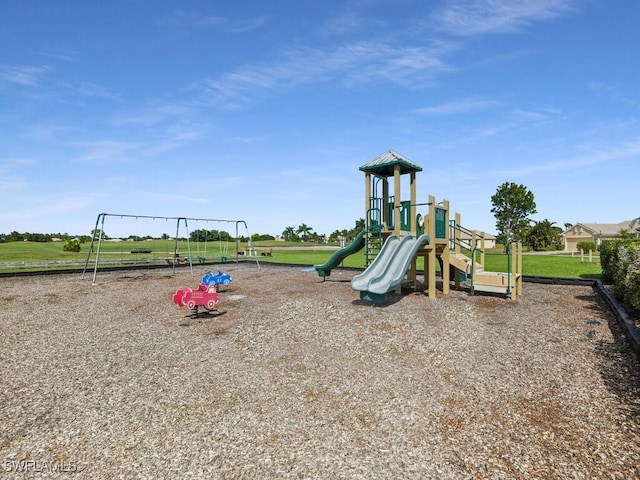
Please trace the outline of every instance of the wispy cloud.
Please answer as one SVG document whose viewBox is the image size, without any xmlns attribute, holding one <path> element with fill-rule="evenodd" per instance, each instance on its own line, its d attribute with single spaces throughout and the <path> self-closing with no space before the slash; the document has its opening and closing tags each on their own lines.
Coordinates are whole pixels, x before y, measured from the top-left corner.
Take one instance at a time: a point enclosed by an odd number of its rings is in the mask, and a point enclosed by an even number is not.
<svg viewBox="0 0 640 480">
<path fill-rule="evenodd" d="M 541 109 L 534 110 L 516 109 L 510 112 L 509 117 L 518 124 L 527 124 L 545 122 L 556 119 L 563 114 L 560 110 L 553 108 L 543 108 Z"/>
<path fill-rule="evenodd" d="M 71 61 L 75 59 L 77 52 L 72 50 L 63 49 L 57 48 L 51 48 L 39 52 L 39 55 L 57 60 L 67 61 Z"/>
<path fill-rule="evenodd" d="M 158 20 L 160 24 L 180 28 L 200 28 L 204 29 L 209 28 L 220 28 L 226 32 L 235 33 L 242 33 L 254 30 L 260 28 L 268 22 L 269 17 L 265 15 L 246 18 L 238 20 L 232 20 L 224 16 L 216 15 L 210 15 L 197 12 L 180 10 L 176 10 Z"/>
<path fill-rule="evenodd" d="M 359 29 L 363 22 L 363 16 L 352 12 L 335 17 L 334 17 L 327 21 L 323 28 L 324 32 L 330 35 L 340 34 L 352 32 L 355 30 Z"/>
<path fill-rule="evenodd" d="M 30 183 L 28 178 L 24 176 L 12 175 L 5 175 L 0 172 L 0 191 L 2 191 L 4 195 L 10 196 L 12 193 L 25 192 L 29 187 Z M 3 209 L 9 207 L 4 204 Z M 2 214 L 0 211 L 0 219 Z"/>
<path fill-rule="evenodd" d="M 133 158 L 131 157 L 136 157 L 141 147 L 140 143 L 110 140 L 97 140 L 99 141 L 77 143 L 75 146 L 86 151 L 75 160 L 80 163 L 95 165 L 106 165 L 116 163 L 124 162 Z"/>
<path fill-rule="evenodd" d="M 167 193 L 149 192 L 141 192 L 141 195 L 144 195 L 149 198 L 158 201 L 171 202 L 175 202 L 179 204 L 187 204 L 191 203 L 202 204 L 206 204 L 211 203 L 211 199 L 203 197 L 191 197 L 180 195 Z"/>
<path fill-rule="evenodd" d="M 640 102 L 634 94 L 630 92 L 628 93 L 624 92 L 619 86 L 607 83 L 599 82 L 591 82 L 588 86 L 592 91 L 596 92 L 596 94 L 610 98 L 614 101 L 633 108 L 640 108 Z"/>
<path fill-rule="evenodd" d="M 269 17 L 265 15 L 263 15 L 235 22 L 231 22 L 228 26 L 228 31 L 235 33 L 242 33 L 254 30 L 259 28 L 263 26 L 268 23 Z"/>
<path fill-rule="evenodd" d="M 233 139 L 241 143 L 250 144 L 256 143 L 264 141 L 267 137 L 234 137 Z"/>
<path fill-rule="evenodd" d="M 20 209 L 13 209 L 9 211 L 0 211 L 0 221 L 5 221 L 9 222 L 22 221 L 26 218 L 34 219 L 36 223 L 42 218 L 47 216 L 64 215 L 80 210 L 93 203 L 94 198 L 90 196 L 84 195 L 71 196 L 65 191 L 65 195 L 61 195 L 57 200 L 55 196 L 50 196 L 45 199 L 34 198 L 33 204 L 24 207 Z"/>
<path fill-rule="evenodd" d="M 8 195 L 13 192 L 20 192 L 24 191 L 28 188 L 29 180 L 28 175 L 29 169 L 34 167 L 39 163 L 31 158 L 8 158 L 6 159 L 0 159 L 0 190 L 4 195 Z"/>
<path fill-rule="evenodd" d="M 201 138 L 204 136 L 203 130 L 197 129 L 192 129 L 170 128 L 168 132 L 165 132 L 159 141 L 152 145 L 148 145 L 145 149 L 144 156 L 153 156 L 179 147 L 192 142 Z"/>
<path fill-rule="evenodd" d="M 261 91 L 290 88 L 296 86 L 334 80 L 350 85 L 370 82 L 381 79 L 409 86 L 451 69 L 442 59 L 453 47 L 451 44 L 438 42 L 430 46 L 408 46 L 372 41 L 364 41 L 337 47 L 332 50 L 309 49 L 290 50 L 280 62 L 246 65 L 215 79 L 208 79 L 194 84 L 194 88 L 202 92 L 209 101 L 238 105 L 254 97 Z"/>
<path fill-rule="evenodd" d="M 23 65 L 19 66 L 13 65 L 4 65 L 0 67 L 0 79 L 10 83 L 18 84 L 23 86 L 36 87 L 40 85 L 45 75 L 52 70 L 51 67 L 45 66 L 37 66 Z"/>
<path fill-rule="evenodd" d="M 26 139 L 47 142 L 59 139 L 76 130 L 76 127 L 71 127 L 67 125 L 57 124 L 33 124 L 26 127 L 24 135 Z"/>
<path fill-rule="evenodd" d="M 190 28 L 197 27 L 213 27 L 225 24 L 227 20 L 222 16 L 199 14 L 195 12 L 188 12 L 181 10 L 176 10 L 162 17 L 158 20 L 158 24 L 176 27 L 186 27 Z"/>
<path fill-rule="evenodd" d="M 82 82 L 64 83 L 62 86 L 74 95 L 85 97 L 95 97 L 115 100 L 120 98 L 120 95 L 112 91 L 108 88 L 91 82 Z"/>
<path fill-rule="evenodd" d="M 38 162 L 31 158 L 9 158 L 7 159 L 0 159 L 0 175 L 5 175 L 14 170 L 21 171 L 26 167 L 35 166 Z"/>
<path fill-rule="evenodd" d="M 301 48 L 289 51 L 269 62 L 247 64 L 225 74 L 193 83 L 194 88 L 202 93 L 206 102 L 224 105 L 228 108 L 241 108 L 265 91 L 290 89 L 302 85 L 332 81 L 351 86 L 380 81 L 395 83 L 410 88 L 422 88 L 440 75 L 456 70 L 448 61 L 451 54 L 462 47 L 460 42 L 447 39 L 445 35 L 435 36 L 431 27 L 430 34 L 412 42 L 397 42 L 403 35 L 391 29 L 384 29 L 384 35 L 329 48 Z M 434 20 L 441 32 L 463 37 L 484 33 L 495 33 L 515 31 L 534 22 L 549 21 L 574 10 L 574 0 L 445 0 L 445 5 L 430 18 L 432 28 Z M 451 114 L 470 109 L 486 108 L 490 105 L 479 100 L 474 103 L 467 101 L 456 105 L 450 104 L 422 112 L 433 114 Z M 328 33 L 330 28 L 339 33 L 341 29 L 356 26 L 367 20 L 358 20 L 350 11 L 335 17 L 333 23 L 327 22 L 325 29 Z"/>
<path fill-rule="evenodd" d="M 122 114 L 117 114 L 110 120 L 110 124 L 116 126 L 148 126 L 160 124 L 170 119 L 173 123 L 178 119 L 191 117 L 194 113 L 195 107 L 185 102 L 173 102 L 160 104 L 156 102 L 156 105 L 150 106 L 134 112 L 128 111 Z"/>
<path fill-rule="evenodd" d="M 487 100 L 472 98 L 467 98 L 433 106 L 420 108 L 412 110 L 413 113 L 432 115 L 449 115 L 469 113 L 470 112 L 490 108 L 498 104 L 498 102 L 493 100 Z"/>
<path fill-rule="evenodd" d="M 629 141 L 614 145 L 607 148 L 602 148 L 594 149 L 595 151 L 564 159 L 560 159 L 546 163 L 540 162 L 536 163 L 532 162 L 526 165 L 519 166 L 519 167 L 498 172 L 501 176 L 518 177 L 522 177 L 538 173 L 547 173 L 559 171 L 572 170 L 636 157 L 640 157 L 640 137 Z"/>
<path fill-rule="evenodd" d="M 516 31 L 534 22 L 554 19 L 574 10 L 576 4 L 575 0 L 451 0 L 446 2 L 445 6 L 435 13 L 433 18 L 440 29 L 450 34 L 461 36 L 468 36 L 486 33 L 500 33 Z"/>
<path fill-rule="evenodd" d="M 203 137 L 205 132 L 202 128 L 191 129 L 176 127 L 167 127 L 156 139 L 134 142 L 107 139 L 88 142 L 74 143 L 75 147 L 83 152 L 75 158 L 76 163 L 88 164 L 96 166 L 127 162 L 133 163 L 153 157 L 193 142 Z"/>
</svg>

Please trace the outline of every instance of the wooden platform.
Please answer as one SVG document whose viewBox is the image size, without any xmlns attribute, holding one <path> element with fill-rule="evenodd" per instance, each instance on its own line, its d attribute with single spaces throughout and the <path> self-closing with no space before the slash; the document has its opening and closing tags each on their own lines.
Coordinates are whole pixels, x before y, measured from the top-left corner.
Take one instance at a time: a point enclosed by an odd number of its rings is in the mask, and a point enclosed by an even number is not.
<svg viewBox="0 0 640 480">
<path fill-rule="evenodd" d="M 489 272 L 484 271 L 474 273 L 472 282 L 471 291 L 472 294 L 477 291 L 492 293 L 497 293 L 509 295 L 513 299 L 522 294 L 522 275 L 518 273 Z"/>
</svg>

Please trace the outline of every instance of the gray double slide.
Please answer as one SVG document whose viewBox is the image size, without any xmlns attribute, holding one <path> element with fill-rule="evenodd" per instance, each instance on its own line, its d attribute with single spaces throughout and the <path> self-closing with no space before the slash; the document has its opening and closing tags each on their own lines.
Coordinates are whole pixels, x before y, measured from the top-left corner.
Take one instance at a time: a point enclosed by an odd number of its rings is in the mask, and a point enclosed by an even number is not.
<svg viewBox="0 0 640 480">
<path fill-rule="evenodd" d="M 425 234 L 417 238 L 410 235 L 404 237 L 400 240 L 396 235 L 389 236 L 381 250 L 371 265 L 361 274 L 354 276 L 351 281 L 352 289 L 360 291 L 360 298 L 376 302 L 384 301 L 385 294 L 396 287 L 401 283 L 412 260 L 419 249 L 424 245 L 429 243 L 429 236 Z"/>
</svg>

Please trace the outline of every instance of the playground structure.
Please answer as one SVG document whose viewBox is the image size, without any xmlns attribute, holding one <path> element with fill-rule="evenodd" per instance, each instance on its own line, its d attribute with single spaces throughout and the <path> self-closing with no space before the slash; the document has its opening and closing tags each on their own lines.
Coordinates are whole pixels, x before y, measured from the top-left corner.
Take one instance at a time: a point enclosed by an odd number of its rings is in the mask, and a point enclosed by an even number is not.
<svg viewBox="0 0 640 480">
<path fill-rule="evenodd" d="M 366 229 L 358 234 L 352 243 L 338 250 L 323 264 L 314 266 L 320 277 L 325 278 L 330 276 L 331 270 L 341 263 L 346 257 L 359 251 L 366 245 L 366 236 L 367 232 Z"/>
<path fill-rule="evenodd" d="M 197 243 L 197 252 L 192 251 L 192 245 L 189 232 L 189 222 L 222 223 L 235 225 L 235 237 L 236 249 L 235 259 L 237 263 L 239 252 L 239 226 L 243 224 L 249 238 L 248 228 L 245 220 L 233 220 L 187 217 L 178 217 L 99 213 L 96 220 L 95 227 L 92 232 L 92 237 L 81 278 L 85 278 L 91 256 L 95 255 L 94 262 L 93 285 L 96 285 L 97 273 L 100 262 L 101 248 L 104 242 L 105 222 L 109 217 L 121 220 L 130 220 L 137 224 L 138 220 L 155 220 L 175 221 L 175 236 L 167 241 L 168 247 L 162 252 L 154 252 L 162 254 L 159 258 L 150 248 L 134 248 L 126 251 L 134 257 L 125 259 L 121 258 L 113 261 L 118 265 L 148 265 L 158 263 L 168 265 L 174 274 L 176 266 L 183 265 L 188 265 L 192 276 L 194 260 L 203 265 L 208 259 L 206 251 L 206 236 L 204 244 L 204 251 L 200 250 L 199 240 Z M 220 248 L 220 256 L 216 259 L 225 264 L 228 259 L 228 245 Z M 186 242 L 187 252 L 186 256 L 180 256 L 179 249 L 182 228 L 183 237 Z M 260 265 L 257 258 L 255 258 L 256 265 L 260 270 Z"/>
<path fill-rule="evenodd" d="M 436 266 L 439 265 L 442 277 L 442 294 L 449 293 L 451 277 L 457 288 L 462 281 L 470 281 L 470 293 L 481 292 L 501 293 L 513 298 L 521 294 L 522 284 L 521 245 L 514 245 L 508 247 L 508 272 L 488 272 L 484 270 L 484 235 L 476 231 L 468 230 L 460 225 L 460 216 L 456 213 L 452 221 L 449 217 L 449 203 L 446 199 L 436 203 L 435 197 L 429 194 L 428 201 L 419 204 L 416 189 L 416 175 L 423 168 L 392 149 L 359 168 L 365 175 L 365 229 L 351 244 L 335 252 L 325 264 L 314 266 L 320 276 L 324 278 L 347 256 L 365 248 L 365 271 L 351 279 L 352 288 L 360 292 L 360 298 L 377 303 L 383 302 L 387 293 L 394 291 L 399 294 L 404 286 L 416 290 L 417 282 L 417 259 L 422 256 L 424 268 L 424 283 L 430 298 L 436 297 Z M 410 194 L 408 200 L 401 200 L 402 175 L 408 175 Z"/>
</svg>

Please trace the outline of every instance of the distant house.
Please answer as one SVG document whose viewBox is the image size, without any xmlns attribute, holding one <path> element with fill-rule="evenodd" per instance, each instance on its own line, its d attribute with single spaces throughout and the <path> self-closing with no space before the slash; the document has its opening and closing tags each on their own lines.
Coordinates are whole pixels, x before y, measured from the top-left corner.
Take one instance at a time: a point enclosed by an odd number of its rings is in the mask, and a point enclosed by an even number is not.
<svg viewBox="0 0 640 480">
<path fill-rule="evenodd" d="M 484 249 L 491 249 L 496 248 L 496 238 L 494 235 L 484 232 L 478 232 L 478 234 L 483 234 L 484 238 Z M 466 246 L 467 248 L 471 248 L 472 240 L 472 236 L 464 231 L 459 233 L 459 238 L 460 242 Z"/>
<path fill-rule="evenodd" d="M 611 224 L 607 223 L 577 223 L 559 235 L 563 238 L 565 251 L 577 251 L 577 244 L 584 241 L 597 243 L 595 245 L 600 245 L 603 240 L 620 238 L 622 231 L 630 232 L 640 236 L 640 219 Z"/>
</svg>

